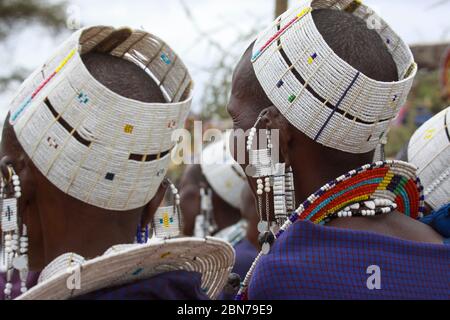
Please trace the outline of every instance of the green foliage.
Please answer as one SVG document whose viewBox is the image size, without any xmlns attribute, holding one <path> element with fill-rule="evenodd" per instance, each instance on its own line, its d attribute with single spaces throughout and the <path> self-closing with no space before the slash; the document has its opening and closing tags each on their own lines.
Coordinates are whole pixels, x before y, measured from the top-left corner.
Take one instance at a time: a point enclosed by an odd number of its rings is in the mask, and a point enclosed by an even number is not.
<svg viewBox="0 0 450 320">
<path fill-rule="evenodd" d="M 33 23 L 37 23 L 50 28 L 56 31 L 65 25 L 65 4 L 50 4 L 40 0 L 0 0 L 0 40 L 4 39 L 10 35 L 13 30 L 21 25 Z"/>
<path fill-rule="evenodd" d="M 407 108 L 407 113 L 403 124 L 399 126 L 395 126 L 391 129 L 385 151 L 387 157 L 395 157 L 396 155 L 409 140 L 412 135 L 417 129 L 415 122 L 415 119 L 418 114 L 418 108 L 423 108 L 430 111 L 432 114 L 436 114 L 448 106 L 450 102 L 443 98 L 441 94 L 441 89 L 439 81 L 439 71 L 428 72 L 426 71 L 420 71 L 417 76 L 413 87 L 409 96 L 406 108 Z"/>
<path fill-rule="evenodd" d="M 26 26 L 28 27 L 32 24 L 37 24 L 48 28 L 54 32 L 60 31 L 65 25 L 65 3 L 51 4 L 41 0 L 0 0 L 0 43 L 6 40 L 22 27 Z M 18 82 L 22 81 L 28 72 L 22 69 L 16 69 L 10 74 L 0 77 L 0 90 L 4 90 L 11 82 L 18 81 Z"/>
</svg>

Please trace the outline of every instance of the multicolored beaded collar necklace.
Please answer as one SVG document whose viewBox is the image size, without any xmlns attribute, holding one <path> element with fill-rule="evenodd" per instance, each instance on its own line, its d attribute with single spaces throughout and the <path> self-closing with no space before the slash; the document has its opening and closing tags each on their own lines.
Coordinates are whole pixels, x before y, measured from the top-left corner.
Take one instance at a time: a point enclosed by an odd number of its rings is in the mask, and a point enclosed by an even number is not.
<svg viewBox="0 0 450 320">
<path fill-rule="evenodd" d="M 389 202 L 395 204 L 395 208 L 400 212 L 414 219 L 423 218 L 424 206 L 423 186 L 416 174 L 417 168 L 409 163 L 398 161 L 375 162 L 351 171 L 329 182 L 309 197 L 298 208 L 274 236 L 276 240 L 293 224 L 297 221 L 309 221 L 315 224 L 325 224 L 337 216 L 337 212 L 349 212 L 348 208 L 352 205 L 366 201 Z M 253 263 L 235 300 L 246 300 L 249 283 L 257 263 L 264 254 L 260 253 Z"/>
</svg>

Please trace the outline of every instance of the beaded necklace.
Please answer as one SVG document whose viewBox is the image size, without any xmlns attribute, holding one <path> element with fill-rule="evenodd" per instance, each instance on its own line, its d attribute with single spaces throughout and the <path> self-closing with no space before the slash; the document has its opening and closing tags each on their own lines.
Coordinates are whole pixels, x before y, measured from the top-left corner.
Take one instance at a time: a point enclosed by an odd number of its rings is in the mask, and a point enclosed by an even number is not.
<svg viewBox="0 0 450 320">
<path fill-rule="evenodd" d="M 414 219 L 423 218 L 424 206 L 423 186 L 416 174 L 417 168 L 409 163 L 398 161 L 380 161 L 375 163 L 366 165 L 351 171 L 331 181 L 307 198 L 290 217 L 273 237 L 274 241 L 280 237 L 289 227 L 297 221 L 309 221 L 315 224 L 323 225 L 335 218 L 358 216 L 370 216 L 387 213 L 396 209 Z M 265 254 L 260 252 L 247 273 L 236 300 L 246 300 L 248 287 L 252 275 L 259 260 Z M 379 206 L 384 208 L 377 208 Z"/>
</svg>

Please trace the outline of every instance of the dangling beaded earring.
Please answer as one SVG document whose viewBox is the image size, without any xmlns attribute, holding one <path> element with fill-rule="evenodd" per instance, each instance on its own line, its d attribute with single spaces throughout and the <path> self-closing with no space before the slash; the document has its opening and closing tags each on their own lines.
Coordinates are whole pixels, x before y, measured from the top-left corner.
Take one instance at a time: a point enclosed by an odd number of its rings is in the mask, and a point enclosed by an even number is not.
<svg viewBox="0 0 450 320">
<path fill-rule="evenodd" d="M 293 171 L 291 167 L 290 167 L 286 169 L 285 180 L 285 189 L 286 209 L 288 214 L 290 214 L 296 209 L 295 192 L 294 178 Z"/>
<path fill-rule="evenodd" d="M 275 165 L 275 171 L 273 177 L 273 182 L 274 180 L 273 186 L 274 200 L 273 198 L 274 206 L 274 213 L 277 225 L 282 226 L 287 218 L 286 194 L 285 189 L 286 191 L 285 182 L 286 184 L 285 170 L 285 163 L 279 163 Z"/>
<path fill-rule="evenodd" d="M 20 179 L 12 166 L 8 166 L 9 177 L 6 181 L 2 175 L 0 190 L 1 198 L 2 244 L 2 254 L 4 267 L 6 271 L 6 284 L 4 290 L 5 299 L 10 300 L 12 296 L 12 280 L 14 269 L 19 271 L 21 282 L 21 292 L 24 293 L 27 291 L 26 282 L 28 275 L 28 244 L 27 229 L 25 225 L 22 225 L 22 230 L 18 227 L 20 226 L 17 207 L 18 201 L 22 194 L 21 192 Z M 19 237 L 20 231 L 22 231 L 22 235 L 20 238 L 20 251 L 19 248 Z M 8 194 L 14 194 L 13 198 L 8 198 Z"/>
<path fill-rule="evenodd" d="M 154 233 L 153 233 L 156 238 L 164 239 L 168 239 L 177 237 L 181 235 L 182 224 L 182 220 L 180 204 L 180 197 L 177 189 L 173 183 L 172 183 L 166 178 L 167 183 L 169 183 L 173 198 L 174 205 L 165 207 L 160 207 L 155 214 L 152 223 Z"/>
<path fill-rule="evenodd" d="M 206 189 L 201 187 L 200 191 L 201 209 L 201 213 L 203 217 L 203 235 L 206 236 L 212 235 L 217 229 L 217 226 L 215 222 L 213 214 L 212 197 L 212 191 L 210 188 Z"/>
<path fill-rule="evenodd" d="M 257 178 L 257 209 L 260 220 L 258 225 L 259 237 L 259 242 L 262 248 L 262 252 L 266 254 L 270 251 L 270 247 L 273 242 L 274 238 L 273 234 L 270 228 L 271 224 L 270 219 L 270 194 L 272 190 L 274 169 L 272 161 L 272 150 L 271 131 L 267 129 L 265 130 L 267 145 L 265 149 L 252 149 L 254 137 L 257 133 L 257 127 L 265 111 L 263 111 L 251 129 L 247 142 L 247 150 L 249 154 L 249 165 L 246 170 L 248 175 L 254 178 Z M 263 220 L 263 201 L 265 205 L 266 221 Z"/>
</svg>

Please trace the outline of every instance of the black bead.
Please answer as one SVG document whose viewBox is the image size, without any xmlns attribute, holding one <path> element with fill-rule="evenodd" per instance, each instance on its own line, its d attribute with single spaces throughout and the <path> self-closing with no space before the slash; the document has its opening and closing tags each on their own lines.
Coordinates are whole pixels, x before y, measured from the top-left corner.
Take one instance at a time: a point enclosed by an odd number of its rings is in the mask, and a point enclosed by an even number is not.
<svg viewBox="0 0 450 320">
<path fill-rule="evenodd" d="M 264 243 L 268 243 L 271 245 L 274 243 L 275 239 L 275 238 L 272 232 L 268 231 L 261 233 L 258 238 L 258 240 L 261 247 Z"/>
<path fill-rule="evenodd" d="M 228 278 L 227 283 L 223 289 L 226 294 L 232 295 L 236 295 L 239 290 L 241 283 L 241 279 L 239 275 L 235 273 L 231 273 Z"/>
</svg>

